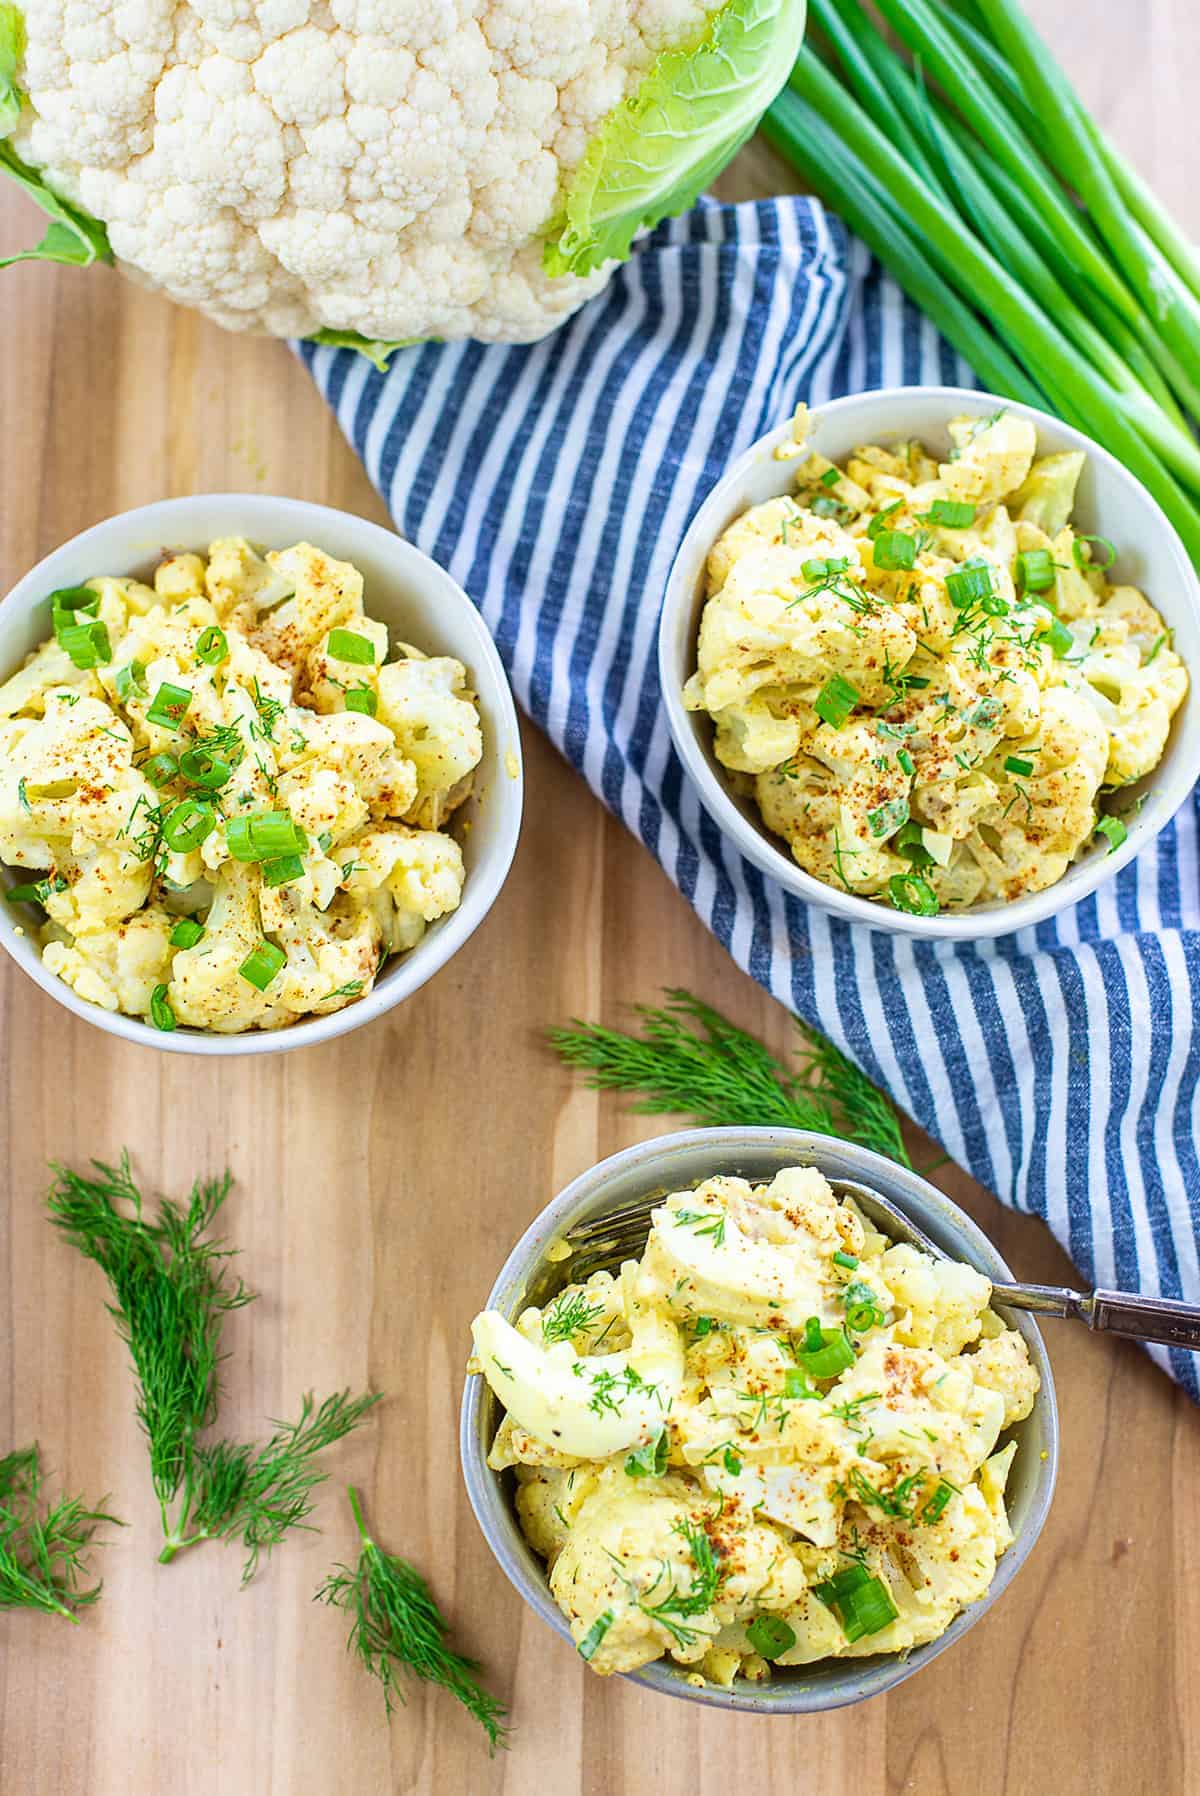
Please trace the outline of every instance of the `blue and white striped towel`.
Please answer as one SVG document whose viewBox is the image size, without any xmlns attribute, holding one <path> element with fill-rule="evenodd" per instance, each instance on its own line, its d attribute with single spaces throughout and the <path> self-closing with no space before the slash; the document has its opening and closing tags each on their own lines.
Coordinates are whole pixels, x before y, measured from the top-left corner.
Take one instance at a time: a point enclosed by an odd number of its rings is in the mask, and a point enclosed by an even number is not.
<svg viewBox="0 0 1200 1796">
<path fill-rule="evenodd" d="M 1200 1045 L 1200 882 L 1194 802 L 1114 883 L 1047 925 L 976 945 L 918 943 L 843 922 L 791 898 L 742 859 L 719 834 L 682 775 L 662 714 L 654 655 L 657 614 L 674 553 L 698 504 L 731 459 L 805 400 L 912 382 L 970 382 L 970 375 L 855 241 L 813 200 L 706 205 L 650 234 L 604 292 L 550 338 L 531 346 L 427 345 L 398 353 L 385 377 L 353 353 L 303 346 L 300 351 L 404 534 L 449 569 L 482 609 L 523 706 L 656 857 L 722 943 L 771 993 L 839 1043 L 978 1179 L 1009 1203 L 1043 1216 L 1088 1279 L 1200 1301 L 1200 1171 L 1196 1124 Z M 1159 1355 L 1194 1396 L 1200 1395 L 1194 1356 Z"/>
</svg>

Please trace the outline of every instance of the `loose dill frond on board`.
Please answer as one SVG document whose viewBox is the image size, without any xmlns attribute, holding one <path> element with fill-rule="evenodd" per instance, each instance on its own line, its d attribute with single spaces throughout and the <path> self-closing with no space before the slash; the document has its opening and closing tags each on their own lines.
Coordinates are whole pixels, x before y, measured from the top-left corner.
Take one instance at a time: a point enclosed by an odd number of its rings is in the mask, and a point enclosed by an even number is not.
<svg viewBox="0 0 1200 1796">
<path fill-rule="evenodd" d="M 102 1582 L 88 1583 L 86 1556 L 97 1528 L 104 1524 L 122 1525 L 103 1509 L 89 1509 L 81 1498 L 65 1498 L 43 1510 L 39 1453 L 36 1445 L 0 1457 L 0 1609 L 24 1608 L 60 1615 L 77 1624 L 77 1611 L 92 1604 L 100 1595 Z"/>
<path fill-rule="evenodd" d="M 181 1511 L 159 1556 L 166 1564 L 180 1550 L 203 1539 L 240 1540 L 248 1555 L 243 1571 L 243 1583 L 255 1574 L 260 1554 L 276 1545 L 293 1528 L 305 1525 L 312 1508 L 310 1492 L 328 1476 L 313 1463 L 316 1455 L 352 1430 L 378 1398 L 374 1393 L 356 1398 L 344 1390 L 315 1407 L 311 1394 L 304 1397 L 300 1418 L 294 1423 L 275 1423 L 276 1433 L 262 1446 L 222 1441 L 196 1446 L 183 1484 Z"/>
<path fill-rule="evenodd" d="M 91 1177 L 57 1165 L 47 1203 L 54 1223 L 83 1254 L 101 1267 L 109 1282 L 113 1300 L 108 1307 L 129 1350 L 138 1385 L 137 1413 L 148 1440 L 153 1484 L 161 1505 L 174 1497 L 186 1472 L 195 1433 L 213 1423 L 217 1409 L 221 1330 L 224 1314 L 253 1300 L 242 1282 L 227 1280 L 227 1263 L 234 1252 L 221 1242 L 204 1239 L 230 1190 L 231 1176 L 195 1184 L 185 1207 L 164 1197 L 154 1221 L 147 1218 L 125 1154 L 117 1168 L 93 1160 Z"/>
<path fill-rule="evenodd" d="M 236 1250 L 207 1235 L 230 1189 L 230 1176 L 195 1183 L 185 1205 L 163 1197 L 154 1220 L 148 1217 L 125 1154 L 116 1168 L 93 1160 L 90 1175 L 57 1166 L 47 1203 L 54 1223 L 80 1251 L 104 1270 L 113 1299 L 108 1307 L 130 1352 L 137 1388 L 137 1413 L 147 1439 L 152 1480 L 162 1516 L 163 1562 L 204 1539 L 241 1540 L 248 1554 L 242 1580 L 252 1577 L 261 1555 L 311 1513 L 310 1490 L 327 1476 L 314 1463 L 315 1456 L 357 1425 L 377 1397 L 340 1393 L 317 1406 L 306 1396 L 298 1422 L 275 1424 L 276 1433 L 262 1445 L 204 1439 L 217 1418 L 222 1328 L 225 1314 L 254 1300 L 241 1280 L 230 1278 L 228 1262 Z"/>
<path fill-rule="evenodd" d="M 789 1069 L 761 1042 L 684 989 L 669 989 L 664 1006 L 637 1006 L 642 1033 L 614 1030 L 579 1020 L 550 1032 L 550 1042 L 567 1063 L 587 1070 L 589 1086 L 643 1094 L 635 1109 L 645 1114 L 685 1114 L 708 1126 L 769 1126 L 797 1128 L 852 1140 L 909 1166 L 898 1115 L 888 1100 L 834 1044 L 797 1019 L 800 1042 L 797 1067 Z"/>
<path fill-rule="evenodd" d="M 356 1566 L 337 1565 L 318 1591 L 315 1599 L 342 1609 L 352 1618 L 348 1647 L 381 1683 L 387 1712 L 406 1699 L 399 1673 L 405 1671 L 449 1691 L 485 1729 L 492 1751 L 504 1743 L 506 1706 L 482 1687 L 478 1679 L 479 1663 L 454 1652 L 447 1643 L 448 1626 L 423 1578 L 407 1561 L 384 1552 L 367 1532 L 357 1491 L 351 1487 L 347 1492 L 362 1546 Z"/>
</svg>

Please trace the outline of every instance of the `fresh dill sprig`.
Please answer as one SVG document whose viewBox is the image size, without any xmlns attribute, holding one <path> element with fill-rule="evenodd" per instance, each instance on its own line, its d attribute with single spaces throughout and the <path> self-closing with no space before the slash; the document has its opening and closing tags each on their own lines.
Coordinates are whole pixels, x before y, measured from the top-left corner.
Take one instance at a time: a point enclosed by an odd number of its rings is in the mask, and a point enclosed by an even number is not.
<svg viewBox="0 0 1200 1796">
<path fill-rule="evenodd" d="M 0 1609 L 26 1608 L 62 1616 L 77 1624 L 77 1611 L 93 1603 L 100 1595 L 102 1583 L 86 1584 L 87 1569 L 85 1557 L 97 1528 L 103 1524 L 122 1525 L 103 1509 L 89 1509 L 81 1498 L 66 1498 L 42 1511 L 39 1453 L 36 1445 L 0 1457 Z"/>
<path fill-rule="evenodd" d="M 383 1551 L 367 1531 L 357 1490 L 351 1487 L 347 1493 L 362 1546 L 356 1566 L 336 1565 L 314 1599 L 343 1609 L 352 1619 L 348 1645 L 369 1672 L 381 1681 L 387 1712 L 406 1699 L 398 1671 L 405 1670 L 450 1692 L 486 1730 L 492 1752 L 506 1741 L 506 1706 L 479 1684 L 477 1662 L 453 1652 L 447 1643 L 448 1626 L 422 1576 L 406 1561 Z"/>
<path fill-rule="evenodd" d="M 583 1290 L 561 1293 L 543 1312 L 541 1322 L 543 1339 L 548 1344 L 571 1340 L 576 1334 L 586 1331 L 603 1313 L 603 1305 L 591 1303 Z"/>
<path fill-rule="evenodd" d="M 902 1140 L 900 1120 L 889 1101 L 839 1049 L 811 1027 L 795 1019 L 801 1039 L 798 1068 L 790 1071 L 765 1045 L 684 989 L 669 989 L 664 1006 L 637 1006 L 643 1032 L 639 1035 L 581 1021 L 550 1031 L 550 1042 L 567 1063 L 588 1070 L 590 1087 L 643 1093 L 635 1110 L 649 1114 L 684 1113 L 709 1126 L 782 1126 L 851 1139 L 906 1166 L 911 1164 Z"/>
<path fill-rule="evenodd" d="M 125 1153 L 116 1168 L 93 1160 L 91 1176 L 58 1166 L 47 1202 L 56 1227 L 106 1274 L 112 1297 L 109 1309 L 130 1352 L 137 1388 L 137 1413 L 148 1442 L 152 1482 L 159 1502 L 164 1544 L 159 1560 L 169 1562 L 178 1552 L 205 1539 L 240 1540 L 248 1554 L 242 1581 L 254 1575 L 259 1559 L 311 1513 L 310 1491 L 326 1476 L 313 1464 L 315 1455 L 354 1428 L 377 1398 L 340 1393 L 317 1406 L 307 1396 L 297 1423 L 275 1423 L 276 1432 L 264 1446 L 203 1438 L 217 1418 L 221 1335 L 225 1314 L 254 1300 L 242 1281 L 229 1279 L 227 1262 L 236 1250 L 206 1236 L 230 1189 L 230 1176 L 195 1183 L 186 1205 L 163 1197 L 154 1220 L 148 1218 Z"/>
<path fill-rule="evenodd" d="M 276 1431 L 264 1446 L 224 1441 L 196 1445 L 183 1483 L 182 1506 L 158 1558 L 167 1564 L 177 1552 L 203 1539 L 240 1540 L 248 1555 L 243 1571 L 243 1583 L 255 1575 L 260 1554 L 273 1548 L 293 1527 L 304 1526 L 312 1508 L 310 1491 L 328 1475 L 313 1464 L 314 1456 L 352 1430 L 377 1400 L 377 1393 L 354 1398 L 345 1390 L 315 1407 L 311 1394 L 304 1397 L 300 1418 L 294 1423 L 275 1423 Z"/>
</svg>

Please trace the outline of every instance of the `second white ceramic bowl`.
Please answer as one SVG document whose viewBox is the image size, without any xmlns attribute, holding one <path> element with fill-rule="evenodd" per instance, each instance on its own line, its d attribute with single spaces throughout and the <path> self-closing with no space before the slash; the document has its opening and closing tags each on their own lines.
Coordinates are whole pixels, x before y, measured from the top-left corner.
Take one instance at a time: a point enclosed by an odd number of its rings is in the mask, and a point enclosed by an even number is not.
<svg viewBox="0 0 1200 1796">
<path fill-rule="evenodd" d="M 348 513 L 303 501 L 264 495 L 215 494 L 172 498 L 118 515 L 85 531 L 55 550 L 19 581 L 0 605 L 0 679 L 7 678 L 51 630 L 46 600 L 51 591 L 102 574 L 148 577 L 165 550 L 204 550 L 217 536 L 242 535 L 260 549 L 281 549 L 304 539 L 357 567 L 365 576 L 367 613 L 388 625 L 391 640 L 407 640 L 429 654 L 449 654 L 463 662 L 478 699 L 485 746 L 472 797 L 455 816 L 454 831 L 463 848 L 467 876 L 459 909 L 434 923 L 414 949 L 390 962 L 371 992 L 332 1015 L 308 1018 L 282 1029 L 225 1036 L 186 1028 L 170 1033 L 88 1002 L 44 968 L 23 907 L 0 906 L 0 944 L 38 985 L 71 1011 L 112 1034 L 166 1051 L 223 1056 L 279 1052 L 324 1041 L 367 1023 L 415 992 L 462 946 L 486 916 L 505 880 L 516 848 L 522 812 L 523 776 L 517 716 L 506 676 L 486 625 L 462 588 L 429 557 L 385 528 Z"/>
<path fill-rule="evenodd" d="M 573 1230 L 651 1196 L 686 1189 L 718 1173 L 766 1182 L 785 1166 L 816 1165 L 828 1178 L 856 1180 L 890 1199 L 946 1253 L 977 1268 L 994 1281 L 1009 1281 L 1013 1276 L 993 1244 L 958 1206 L 914 1172 L 850 1142 L 791 1129 L 693 1129 L 640 1143 L 599 1163 L 570 1184 L 530 1225 L 501 1270 L 485 1306 L 514 1321 L 531 1302 L 543 1305 L 570 1280 L 570 1262 L 559 1251 Z M 1006 1319 L 1021 1332 L 1042 1383 L 1032 1414 L 1010 1431 L 1019 1444 L 1006 1497 L 1014 1538 L 984 1596 L 957 1616 L 942 1636 L 908 1654 L 832 1659 L 781 1673 L 765 1685 L 736 1680 L 731 1689 L 690 1684 L 685 1669 L 664 1658 L 630 1675 L 633 1681 L 660 1693 L 711 1706 L 780 1716 L 823 1712 L 885 1692 L 930 1663 L 962 1637 L 996 1602 L 1030 1555 L 1049 1512 L 1058 1466 L 1059 1430 L 1053 1379 L 1044 1343 L 1032 1317 L 1011 1311 Z M 460 1449 L 467 1491 L 478 1522 L 499 1564 L 522 1598 L 569 1645 L 573 1644 L 566 1620 L 550 1592 L 545 1566 L 526 1541 L 514 1514 L 512 1473 L 495 1474 L 486 1461 L 502 1411 L 482 1376 L 466 1380 L 460 1419 Z"/>
<path fill-rule="evenodd" d="M 1075 515 L 1083 531 L 1111 538 L 1119 551 L 1112 577 L 1141 588 L 1174 633 L 1174 645 L 1192 677 L 1189 692 L 1174 721 L 1164 760 L 1127 798 L 1142 805 L 1128 821 L 1128 839 L 1115 853 L 1094 844 L 1055 886 L 1023 898 L 926 918 L 914 916 L 827 885 L 801 869 L 782 842 L 766 830 L 753 804 L 736 796 L 713 752 L 711 719 L 683 708 L 682 688 L 694 670 L 708 552 L 726 527 L 749 507 L 793 490 L 796 462 L 776 460 L 775 450 L 793 436 L 790 422 L 756 442 L 718 482 L 697 513 L 682 543 L 670 576 L 659 629 L 659 669 L 664 703 L 674 744 L 706 810 L 748 860 L 795 895 L 856 922 L 912 936 L 972 940 L 1004 934 L 1038 923 L 1080 901 L 1113 876 L 1160 831 L 1184 802 L 1200 774 L 1200 583 L 1178 536 L 1152 496 L 1115 458 L 1084 435 L 1043 412 L 971 389 L 913 387 L 862 393 L 833 401 L 815 410 L 811 442 L 825 457 L 840 462 L 856 446 L 918 437 L 942 458 L 951 447 L 947 426 L 955 416 L 988 416 L 1003 405 L 1037 425 L 1040 453 L 1084 450 L 1088 456 Z"/>
</svg>

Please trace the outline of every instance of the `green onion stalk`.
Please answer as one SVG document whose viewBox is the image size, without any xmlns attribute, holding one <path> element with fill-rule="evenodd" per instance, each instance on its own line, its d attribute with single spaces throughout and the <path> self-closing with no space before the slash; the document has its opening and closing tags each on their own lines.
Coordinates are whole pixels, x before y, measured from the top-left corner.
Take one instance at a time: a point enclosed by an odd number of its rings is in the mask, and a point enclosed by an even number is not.
<svg viewBox="0 0 1200 1796">
<path fill-rule="evenodd" d="M 1200 262 L 1156 200 L 1097 128 L 1013 0 L 878 0 L 879 10 L 911 57 L 891 48 L 857 0 L 810 0 L 823 54 L 807 44 L 762 125 L 767 136 L 863 239 L 990 390 L 1055 412 L 1114 452 L 1156 498 L 1200 566 L 1200 447 L 1187 419 L 1200 413 L 1200 314 Z"/>
</svg>

